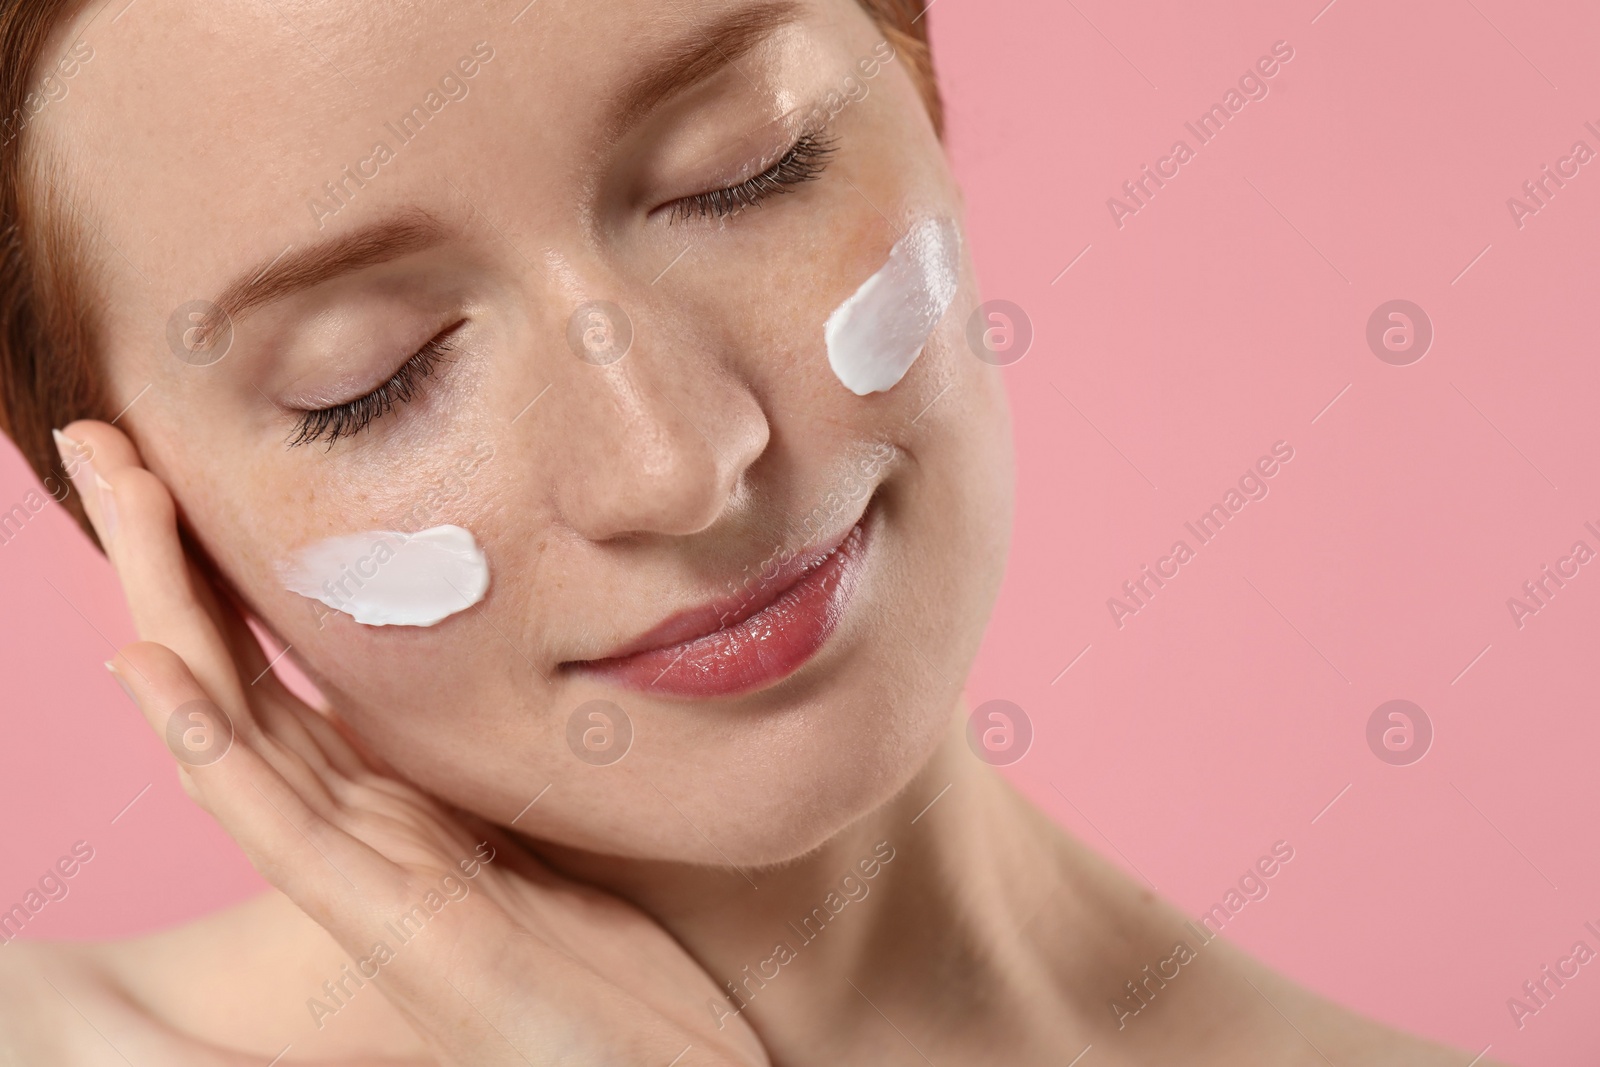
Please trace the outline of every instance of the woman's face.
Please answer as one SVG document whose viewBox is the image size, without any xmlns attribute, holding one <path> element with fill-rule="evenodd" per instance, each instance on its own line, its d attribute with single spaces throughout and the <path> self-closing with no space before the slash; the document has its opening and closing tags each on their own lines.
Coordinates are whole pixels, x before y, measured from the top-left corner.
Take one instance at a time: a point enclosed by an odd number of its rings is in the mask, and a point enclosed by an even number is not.
<svg viewBox="0 0 1600 1067">
<path fill-rule="evenodd" d="M 108 393 L 149 466 L 169 484 L 195 539 L 371 750 L 401 773 L 459 806 L 507 823 L 550 785 L 516 827 L 569 846 L 634 857 L 759 865 L 800 855 L 905 785 L 947 730 L 999 580 L 1010 514 L 1009 447 L 1001 385 L 964 340 L 978 298 L 964 245 L 958 289 L 919 359 L 893 388 L 859 397 L 831 369 L 824 325 L 920 223 L 960 219 L 962 202 L 907 68 L 854 0 L 781 5 L 744 0 L 342 3 L 143 0 L 118 14 L 100 5 L 69 27 L 93 52 L 36 122 L 40 159 L 62 158 L 52 180 L 73 199 L 104 294 Z M 450 526 L 470 531 L 489 567 L 488 594 L 432 626 L 370 626 L 285 588 L 281 564 L 330 536 Z M 851 534 L 848 550 L 730 641 L 682 642 L 749 614 L 795 581 L 794 569 Z M 609 764 L 594 700 L 612 701 L 612 737 L 633 734 L 626 756 Z M 725 196 L 706 196 L 787 159 L 784 174 Z M 212 306 L 231 311 L 231 335 L 194 317 Z M 388 399 L 355 400 L 388 382 Z"/>
</svg>

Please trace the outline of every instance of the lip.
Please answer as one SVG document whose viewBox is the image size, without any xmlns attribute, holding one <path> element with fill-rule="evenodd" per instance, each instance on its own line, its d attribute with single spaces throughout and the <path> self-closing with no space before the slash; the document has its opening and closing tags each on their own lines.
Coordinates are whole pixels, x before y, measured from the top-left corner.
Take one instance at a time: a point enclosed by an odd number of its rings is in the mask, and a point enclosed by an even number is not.
<svg viewBox="0 0 1600 1067">
<path fill-rule="evenodd" d="M 569 662 L 568 668 L 631 689 L 659 696 L 702 699 L 743 694 L 770 686 L 798 670 L 822 649 L 842 618 L 864 570 L 871 502 L 854 525 L 831 541 L 796 554 L 746 597 L 725 597 L 670 617 L 604 658 Z"/>
</svg>

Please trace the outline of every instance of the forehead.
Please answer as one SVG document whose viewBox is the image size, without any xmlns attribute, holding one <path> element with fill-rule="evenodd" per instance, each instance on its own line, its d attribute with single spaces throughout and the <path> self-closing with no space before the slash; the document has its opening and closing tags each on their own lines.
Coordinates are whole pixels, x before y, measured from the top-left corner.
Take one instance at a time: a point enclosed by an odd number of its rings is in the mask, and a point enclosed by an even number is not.
<svg viewBox="0 0 1600 1067">
<path fill-rule="evenodd" d="M 705 36 L 704 28 L 744 18 L 759 23 L 770 11 L 756 0 L 606 0 L 520 0 L 467 4 L 454 0 L 247 0 L 117 0 L 85 11 L 59 34 L 45 64 L 77 43 L 83 59 L 38 123 L 47 152 L 58 161 L 75 201 L 117 253 L 105 255 L 112 274 L 145 290 L 140 299 L 157 303 L 203 296 L 221 271 L 320 235 L 330 226 L 327 209 L 348 200 L 355 215 L 454 187 L 524 188 L 571 159 L 625 85 L 673 43 Z"/>
<path fill-rule="evenodd" d="M 117 13 L 118 0 L 83 15 L 70 31 L 93 51 L 49 119 L 76 182 L 130 193 L 120 207 L 165 216 L 164 207 L 204 209 L 274 189 L 285 197 L 306 193 L 307 166 L 342 164 L 350 150 L 373 139 L 382 112 L 425 88 L 492 29 L 503 40 L 518 26 L 496 26 L 478 6 L 436 1 L 424 4 L 139 0 Z M 91 153 L 94 167 L 72 166 Z M 559 15 L 563 5 L 557 0 L 546 10 Z"/>
</svg>

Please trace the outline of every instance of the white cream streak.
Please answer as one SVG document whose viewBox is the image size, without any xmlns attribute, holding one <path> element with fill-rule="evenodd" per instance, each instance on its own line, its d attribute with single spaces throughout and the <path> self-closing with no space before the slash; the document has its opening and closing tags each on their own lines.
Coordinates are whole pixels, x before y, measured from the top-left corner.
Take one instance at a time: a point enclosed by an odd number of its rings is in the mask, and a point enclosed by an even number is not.
<svg viewBox="0 0 1600 1067">
<path fill-rule="evenodd" d="M 830 366 L 841 382 L 858 396 L 887 390 L 897 384 L 920 355 L 932 331 L 944 315 L 956 293 L 960 276 L 961 236 L 957 223 L 948 219 L 929 219 L 918 224 L 894 245 L 885 264 L 833 312 L 824 327 Z"/>
<path fill-rule="evenodd" d="M 280 576 L 289 590 L 317 600 L 367 626 L 430 626 L 481 601 L 489 583 L 487 562 L 470 532 L 456 525 L 443 525 L 412 534 L 378 531 L 333 537 L 301 548 L 290 561 L 279 565 Z"/>
</svg>

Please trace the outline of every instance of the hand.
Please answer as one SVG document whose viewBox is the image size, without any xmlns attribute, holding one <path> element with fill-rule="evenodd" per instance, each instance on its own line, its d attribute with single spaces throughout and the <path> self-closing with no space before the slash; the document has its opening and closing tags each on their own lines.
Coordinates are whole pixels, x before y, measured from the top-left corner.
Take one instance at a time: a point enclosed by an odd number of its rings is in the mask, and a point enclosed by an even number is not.
<svg viewBox="0 0 1600 1067">
<path fill-rule="evenodd" d="M 65 428 L 68 438 L 86 445 L 92 463 L 67 463 L 122 584 L 141 640 L 122 649 L 112 664 L 148 720 L 179 757 L 178 773 L 186 791 L 232 835 L 261 874 L 329 932 L 408 1020 L 439 1063 L 452 1065 L 665 1064 L 767 1065 L 755 1032 L 736 1017 L 719 1029 L 706 1005 L 724 1000 L 715 983 L 662 928 L 622 900 L 554 874 L 503 832 L 375 769 L 336 721 L 296 698 L 277 680 L 237 607 L 186 553 L 178 535 L 174 500 L 125 435 L 105 423 L 82 421 Z M 415 916 L 404 943 L 397 938 L 403 916 Z"/>
</svg>

